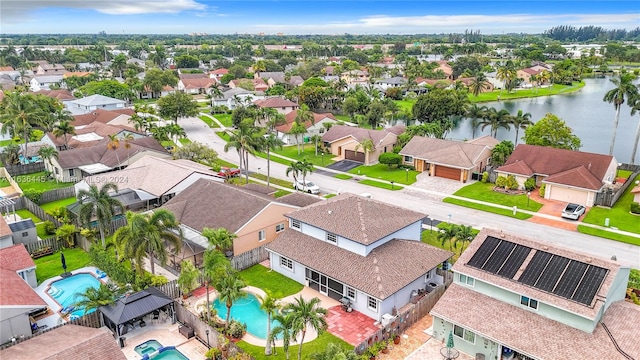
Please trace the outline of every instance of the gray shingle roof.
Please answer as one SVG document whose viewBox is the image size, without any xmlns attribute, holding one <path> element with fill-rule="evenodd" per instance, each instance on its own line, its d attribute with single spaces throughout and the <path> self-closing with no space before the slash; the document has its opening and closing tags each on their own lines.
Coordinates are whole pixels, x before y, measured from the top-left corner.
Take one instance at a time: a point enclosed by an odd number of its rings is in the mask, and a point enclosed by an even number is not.
<svg viewBox="0 0 640 360">
<path fill-rule="evenodd" d="M 24 230 L 28 229 L 35 228 L 35 224 L 31 218 L 19 221 L 8 224 L 9 227 L 13 233 Z"/>
<path fill-rule="evenodd" d="M 126 102 L 122 100 L 109 97 L 97 94 L 79 99 L 72 101 L 72 103 L 84 106 L 112 105 L 113 104 L 125 104 Z"/>
</svg>

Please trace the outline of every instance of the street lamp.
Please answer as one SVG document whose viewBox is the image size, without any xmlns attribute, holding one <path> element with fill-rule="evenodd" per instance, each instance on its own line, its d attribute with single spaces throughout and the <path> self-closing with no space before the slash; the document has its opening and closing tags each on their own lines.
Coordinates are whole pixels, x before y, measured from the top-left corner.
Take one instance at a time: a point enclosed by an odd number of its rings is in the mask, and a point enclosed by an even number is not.
<svg viewBox="0 0 640 360">
<path fill-rule="evenodd" d="M 321 154 L 322 164 L 324 167 L 324 150 Z"/>
<path fill-rule="evenodd" d="M 210 331 L 209 329 L 206 329 L 205 334 L 206 332 L 207 342 L 207 346 L 210 347 L 209 341 L 209 337 Z"/>
<path fill-rule="evenodd" d="M 433 224 L 432 225 L 433 219 L 430 217 L 428 217 L 428 218 L 430 222 L 430 232 L 434 231 L 433 230 L 432 228 Z"/>
<path fill-rule="evenodd" d="M 390 181 L 391 185 L 391 188 L 393 191 L 394 187 L 394 181 Z"/>
<path fill-rule="evenodd" d="M 408 184 L 408 177 L 409 169 L 408 168 L 404 169 L 406 170 L 406 181 Z"/>
<path fill-rule="evenodd" d="M 529 204 L 531 192 L 527 192 L 527 208 L 529 208 Z"/>
</svg>

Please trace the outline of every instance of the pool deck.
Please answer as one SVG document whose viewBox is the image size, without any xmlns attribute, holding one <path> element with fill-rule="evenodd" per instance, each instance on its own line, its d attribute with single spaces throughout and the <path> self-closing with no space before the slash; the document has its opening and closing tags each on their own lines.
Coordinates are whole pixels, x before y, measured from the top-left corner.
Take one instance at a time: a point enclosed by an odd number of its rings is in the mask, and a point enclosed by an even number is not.
<svg viewBox="0 0 640 360">
<path fill-rule="evenodd" d="M 155 324 L 152 319 L 145 319 L 148 325 L 142 328 L 138 327 L 123 336 L 126 338 L 126 346 L 121 349 L 125 356 L 130 360 L 139 360 L 143 357 L 134 350 L 136 346 L 150 340 L 155 340 L 164 346 L 173 346 L 191 360 L 204 360 L 207 347 L 195 338 L 189 339 L 184 338 L 178 331 L 179 323 L 171 324 L 170 320 L 157 321 Z"/>
</svg>

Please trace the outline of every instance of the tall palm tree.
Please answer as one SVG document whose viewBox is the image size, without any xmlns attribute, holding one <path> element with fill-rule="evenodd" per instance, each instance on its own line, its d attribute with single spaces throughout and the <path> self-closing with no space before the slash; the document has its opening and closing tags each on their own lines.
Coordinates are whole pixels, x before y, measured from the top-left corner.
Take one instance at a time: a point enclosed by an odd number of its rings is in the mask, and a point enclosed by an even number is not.
<svg viewBox="0 0 640 360">
<path fill-rule="evenodd" d="M 130 156 L 129 151 L 131 147 L 131 143 L 134 139 L 134 137 L 132 133 L 129 133 L 127 132 L 120 137 L 119 141 L 123 141 L 124 142 L 124 146 L 127 151 L 127 167 L 129 164 L 129 158 Z"/>
<path fill-rule="evenodd" d="M 290 162 L 290 164 L 287 168 L 286 171 L 286 175 L 288 178 L 289 174 L 292 174 L 294 180 L 294 184 L 298 182 L 298 177 L 300 174 L 300 163 L 299 161 L 297 162 Z"/>
<path fill-rule="evenodd" d="M 365 162 L 367 158 L 369 153 L 375 149 L 375 145 L 372 140 L 373 139 L 369 138 L 364 140 L 356 145 L 355 150 L 356 151 L 358 151 L 361 147 L 364 151 L 365 155 Z"/>
<path fill-rule="evenodd" d="M 519 129 L 525 129 L 534 123 L 530 120 L 532 115 L 529 113 L 525 113 L 524 114 L 522 110 L 518 110 L 518 113 L 514 116 L 512 116 L 510 120 L 511 124 L 515 128 L 516 136 L 514 145 L 518 145 L 518 141 Z"/>
<path fill-rule="evenodd" d="M 42 146 L 38 151 L 38 155 L 50 165 L 51 171 L 53 171 L 54 167 L 51 160 L 54 158 L 58 159 L 58 152 L 54 147 L 50 146 Z"/>
<path fill-rule="evenodd" d="M 114 283 L 106 284 L 101 282 L 98 288 L 88 287 L 84 292 L 75 294 L 74 306 L 77 308 L 81 308 L 85 310 L 85 312 L 115 303 L 118 298 L 125 292 L 125 288 L 120 288 Z"/>
<path fill-rule="evenodd" d="M 633 83 L 635 76 L 630 73 L 621 73 L 618 78 L 613 78 L 609 80 L 615 85 L 614 89 L 608 91 L 602 100 L 613 104 L 616 112 L 613 129 L 613 133 L 609 151 L 609 155 L 613 155 L 613 153 L 621 106 L 624 103 L 625 99 L 632 98 L 638 95 L 638 88 Z"/>
<path fill-rule="evenodd" d="M 304 104 L 298 109 L 297 110 L 295 120 L 295 122 L 305 128 L 305 132 L 303 133 L 307 133 L 307 129 L 305 124 L 309 122 L 313 125 L 315 121 L 314 113 L 310 111 L 309 107 L 305 104 Z M 300 150 L 299 149 L 298 154 L 300 154 Z M 299 147 L 299 143 L 298 141 L 298 145 Z"/>
<path fill-rule="evenodd" d="M 301 353 L 304 340 L 308 327 L 310 327 L 316 330 L 319 335 L 327 328 L 327 323 L 325 317 L 327 314 L 327 310 L 320 307 L 320 299 L 316 297 L 307 302 L 302 296 L 296 297 L 295 301 L 287 306 L 287 309 L 291 311 L 294 319 L 294 328 L 300 331 L 301 335 L 298 352 L 298 360 L 301 360 Z"/>
<path fill-rule="evenodd" d="M 0 131 L 3 135 L 10 132 L 13 137 L 21 134 L 25 142 L 24 147 L 25 159 L 27 152 L 27 147 L 29 140 L 29 136 L 33 127 L 45 123 L 48 115 L 42 107 L 38 106 L 38 102 L 34 95 L 17 91 L 6 93 L 0 105 L 0 121 L 2 124 Z"/>
<path fill-rule="evenodd" d="M 632 150 L 631 160 L 630 164 L 635 164 L 635 157 L 638 146 L 640 139 L 640 119 L 638 122 L 634 144 Z M 640 111 L 640 94 L 629 99 L 629 105 L 631 105 L 631 116 L 635 115 L 636 112 Z"/>
<path fill-rule="evenodd" d="M 112 135 L 108 135 L 107 149 L 112 150 L 114 151 L 117 159 L 118 167 L 120 166 L 120 162 L 118 154 L 118 149 L 120 144 L 120 140 L 115 133 Z"/>
<path fill-rule="evenodd" d="M 203 265 L 202 272 L 203 270 L 203 277 L 205 281 L 206 295 L 206 302 L 207 320 L 210 320 L 210 307 L 211 305 L 209 291 L 209 286 L 219 278 L 226 275 L 232 269 L 230 260 L 225 255 L 219 251 L 214 249 L 207 249 L 204 254 Z"/>
<path fill-rule="evenodd" d="M 105 230 L 109 225 L 116 211 L 124 208 L 121 202 L 110 196 L 109 192 L 117 192 L 118 188 L 116 184 L 112 183 L 105 183 L 100 189 L 95 185 L 90 185 L 89 190 L 83 189 L 79 190 L 76 197 L 81 204 L 79 211 L 79 218 L 85 227 L 90 228 L 93 218 L 96 218 L 97 223 L 103 248 L 106 248 L 105 235 Z"/>
<path fill-rule="evenodd" d="M 285 352 L 285 356 L 286 360 L 289 360 L 289 348 L 291 341 L 295 339 L 297 332 L 298 332 L 295 327 L 295 321 L 293 313 L 286 313 L 284 314 L 278 313 L 273 316 L 273 320 L 280 324 L 275 326 L 272 330 L 270 335 L 269 342 L 273 343 L 276 338 L 281 338 L 283 343 L 283 348 Z"/>
<path fill-rule="evenodd" d="M 283 141 L 274 134 L 270 133 L 263 137 L 263 141 L 262 148 L 266 151 L 267 155 L 267 186 L 270 186 L 270 151 L 278 149 L 282 149 Z"/>
<path fill-rule="evenodd" d="M 307 129 L 303 124 L 296 121 L 294 121 L 290 130 L 289 129 L 289 134 L 294 135 L 294 136 L 296 140 L 297 148 L 297 152 L 299 156 L 301 153 L 301 142 L 299 139 L 299 135 L 301 135 L 307 133 Z"/>
<path fill-rule="evenodd" d="M 479 119 L 483 118 L 487 110 L 487 106 L 479 106 L 476 104 L 467 107 L 465 116 L 471 119 L 472 137 L 474 140 L 477 128 L 480 124 Z"/>
<path fill-rule="evenodd" d="M 215 287 L 219 294 L 219 298 L 221 302 L 225 302 L 227 309 L 225 328 L 225 334 L 228 329 L 231 309 L 234 302 L 246 296 L 246 293 L 241 290 L 247 285 L 241 280 L 237 274 L 233 273 L 223 277 L 216 283 Z"/>
<path fill-rule="evenodd" d="M 473 240 L 474 234 L 473 228 L 470 226 L 459 225 L 456 230 L 454 246 L 457 247 L 460 242 L 460 247 L 459 254 L 461 255 L 465 247 L 465 243 L 469 243 Z"/>
<path fill-rule="evenodd" d="M 510 121 L 511 115 L 506 109 L 502 109 L 499 111 L 494 108 L 490 108 L 486 113 L 485 116 L 480 123 L 482 131 L 487 127 L 490 127 L 492 136 L 497 138 L 497 132 L 500 127 L 507 129 L 510 129 Z"/>
<path fill-rule="evenodd" d="M 236 234 L 231 232 L 225 228 L 220 227 L 215 229 L 206 227 L 204 227 L 201 234 L 207 239 L 210 248 L 223 253 L 228 250 L 233 248 L 233 243 L 237 236 Z"/>
<path fill-rule="evenodd" d="M 253 120 L 248 119 L 241 122 L 240 126 L 235 130 L 231 132 L 230 140 L 224 145 L 224 151 L 226 152 L 231 148 L 235 148 L 239 155 L 240 159 L 240 170 L 245 169 L 245 175 L 246 183 L 248 183 L 248 167 L 249 155 L 255 155 L 260 149 L 263 140 L 262 139 L 263 131 L 253 125 Z"/>
<path fill-rule="evenodd" d="M 442 246 L 444 247 L 447 242 L 449 242 L 449 246 L 451 251 L 453 251 L 453 241 L 452 241 L 456 236 L 458 228 L 457 225 L 453 224 L 447 224 L 444 226 L 442 226 L 438 233 L 437 239 L 441 241 Z"/>
<path fill-rule="evenodd" d="M 489 85 L 489 83 L 486 76 L 483 72 L 480 71 L 476 73 L 474 78 L 469 86 L 471 90 L 473 95 L 477 98 L 481 92 Z"/>
<path fill-rule="evenodd" d="M 298 161 L 298 165 L 297 167 L 302 177 L 303 184 L 306 184 L 306 177 L 307 175 L 312 173 L 315 169 L 312 163 L 308 162 L 305 157 L 305 159 Z"/>
<path fill-rule="evenodd" d="M 272 352 L 272 343 L 270 333 L 271 335 L 271 318 L 276 314 L 279 307 L 278 303 L 278 299 L 269 295 L 264 296 L 259 298 L 261 302 L 260 308 L 267 314 L 267 330 L 266 334 L 268 339 L 265 348 L 265 355 L 269 356 Z"/>
</svg>

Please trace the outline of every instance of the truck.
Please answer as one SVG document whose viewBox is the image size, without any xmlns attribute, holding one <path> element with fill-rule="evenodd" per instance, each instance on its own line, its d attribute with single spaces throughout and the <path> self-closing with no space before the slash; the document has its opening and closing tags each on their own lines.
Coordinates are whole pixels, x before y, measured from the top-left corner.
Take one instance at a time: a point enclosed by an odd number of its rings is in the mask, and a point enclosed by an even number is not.
<svg viewBox="0 0 640 360">
<path fill-rule="evenodd" d="M 237 168 L 221 167 L 219 171 L 218 170 L 218 175 L 226 178 L 237 177 L 241 175 L 240 169 Z"/>
</svg>

